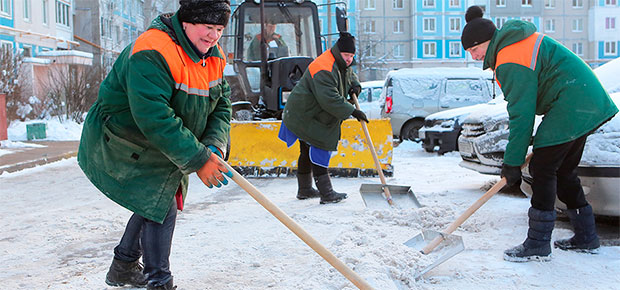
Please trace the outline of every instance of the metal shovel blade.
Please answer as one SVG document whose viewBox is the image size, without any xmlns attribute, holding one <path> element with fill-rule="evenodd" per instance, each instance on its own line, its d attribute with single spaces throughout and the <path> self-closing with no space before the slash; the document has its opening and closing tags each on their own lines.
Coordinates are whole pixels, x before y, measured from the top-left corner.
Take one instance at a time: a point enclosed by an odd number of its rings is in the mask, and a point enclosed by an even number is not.
<svg viewBox="0 0 620 290">
<path fill-rule="evenodd" d="M 360 192 L 366 207 L 373 209 L 390 209 L 391 207 L 388 203 L 383 193 L 383 184 L 362 184 L 360 188 Z M 418 208 L 422 207 L 416 197 L 413 193 L 410 186 L 390 185 L 384 185 L 387 186 L 392 197 L 394 206 L 405 209 L 406 208 Z"/>
<path fill-rule="evenodd" d="M 423 230 L 422 232 L 404 243 L 406 245 L 420 251 L 438 236 L 443 236 L 444 238 L 438 246 L 432 251 L 428 255 L 434 259 L 434 262 L 425 268 L 415 274 L 414 278 L 417 280 L 423 275 L 452 257 L 464 250 L 464 245 L 461 237 L 456 235 L 448 234 L 443 233 L 431 230 Z"/>
</svg>

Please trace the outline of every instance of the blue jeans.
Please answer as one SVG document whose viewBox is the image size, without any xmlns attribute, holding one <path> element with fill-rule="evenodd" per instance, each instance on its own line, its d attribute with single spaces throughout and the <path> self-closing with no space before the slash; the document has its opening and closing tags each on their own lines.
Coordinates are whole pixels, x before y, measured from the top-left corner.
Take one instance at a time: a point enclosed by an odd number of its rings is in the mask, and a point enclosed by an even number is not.
<svg viewBox="0 0 620 290">
<path fill-rule="evenodd" d="M 122 238 L 119 244 L 114 248 L 114 257 L 122 261 L 131 262 L 138 260 L 143 255 L 144 271 L 150 285 L 158 286 L 166 284 L 172 277 L 169 267 L 169 259 L 173 234 L 176 222 L 177 210 L 176 200 L 174 198 L 172 204 L 162 224 L 153 221 L 142 217 L 134 213 L 129 220 Z"/>
</svg>

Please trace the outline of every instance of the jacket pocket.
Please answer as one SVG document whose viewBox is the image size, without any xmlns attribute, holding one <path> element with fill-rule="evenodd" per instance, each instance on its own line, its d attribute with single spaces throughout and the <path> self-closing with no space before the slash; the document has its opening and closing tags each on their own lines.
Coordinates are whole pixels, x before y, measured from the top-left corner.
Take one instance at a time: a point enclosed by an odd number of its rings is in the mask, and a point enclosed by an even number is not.
<svg viewBox="0 0 620 290">
<path fill-rule="evenodd" d="M 326 111 L 321 111 L 316 115 L 316 119 L 321 123 L 324 125 L 329 126 L 334 125 L 332 124 L 337 123 L 338 120 Z"/>
<path fill-rule="evenodd" d="M 116 135 L 104 123 L 103 127 L 102 162 L 104 172 L 122 184 L 125 181 L 134 177 L 139 174 L 137 167 L 139 161 L 145 150 L 144 148 Z"/>
</svg>

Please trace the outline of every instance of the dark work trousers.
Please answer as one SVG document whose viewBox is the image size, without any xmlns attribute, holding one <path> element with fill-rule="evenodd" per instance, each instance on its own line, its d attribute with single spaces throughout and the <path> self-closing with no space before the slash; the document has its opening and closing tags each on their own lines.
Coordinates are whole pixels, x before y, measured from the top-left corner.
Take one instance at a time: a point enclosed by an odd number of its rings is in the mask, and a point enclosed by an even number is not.
<svg viewBox="0 0 620 290">
<path fill-rule="evenodd" d="M 310 146 L 302 140 L 299 140 L 300 148 L 300 155 L 298 159 L 298 174 L 307 174 L 312 172 L 314 176 L 319 176 L 327 174 L 327 168 L 317 165 L 313 164 L 310 159 L 310 152 L 309 154 Z"/>
<path fill-rule="evenodd" d="M 156 286 L 163 285 L 169 281 L 172 277 L 169 267 L 169 259 L 173 234 L 176 222 L 177 210 L 176 200 L 174 199 L 162 224 L 152 221 L 134 213 L 129 220 L 122 238 L 119 244 L 114 250 L 115 258 L 123 261 L 130 262 L 137 260 L 143 254 L 144 273 L 147 277 L 149 284 Z"/>
<path fill-rule="evenodd" d="M 533 194 L 531 200 L 532 207 L 539 210 L 548 211 L 554 210 L 554 205 L 556 197 L 566 205 L 568 209 L 576 209 L 588 205 L 577 173 L 577 167 L 580 162 L 588 134 L 572 141 L 557 145 L 534 149 L 534 154 L 529 165 L 529 172 L 533 178 L 532 187 Z"/>
</svg>

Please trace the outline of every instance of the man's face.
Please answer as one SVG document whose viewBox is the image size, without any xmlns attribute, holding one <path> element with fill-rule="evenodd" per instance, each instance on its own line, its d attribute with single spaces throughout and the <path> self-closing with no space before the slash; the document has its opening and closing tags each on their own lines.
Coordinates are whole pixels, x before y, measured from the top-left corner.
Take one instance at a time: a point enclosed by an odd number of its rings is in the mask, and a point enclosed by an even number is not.
<svg viewBox="0 0 620 290">
<path fill-rule="evenodd" d="M 265 23 L 265 33 L 268 37 L 274 34 L 276 29 L 276 24 Z"/>
<path fill-rule="evenodd" d="M 218 41 L 221 37 L 225 26 L 221 25 L 205 24 L 196 24 L 188 23 L 184 22 L 183 25 L 185 32 L 189 39 L 200 52 L 204 54 L 212 47 L 216 45 Z"/>
<path fill-rule="evenodd" d="M 484 58 L 490 42 L 490 40 L 489 40 L 469 48 L 465 51 L 468 51 L 471 55 L 474 60 L 484 60 Z"/>
<path fill-rule="evenodd" d="M 341 51 L 341 55 L 347 66 L 347 67 L 350 66 L 353 60 L 355 55 L 354 53 L 342 52 Z"/>
</svg>

